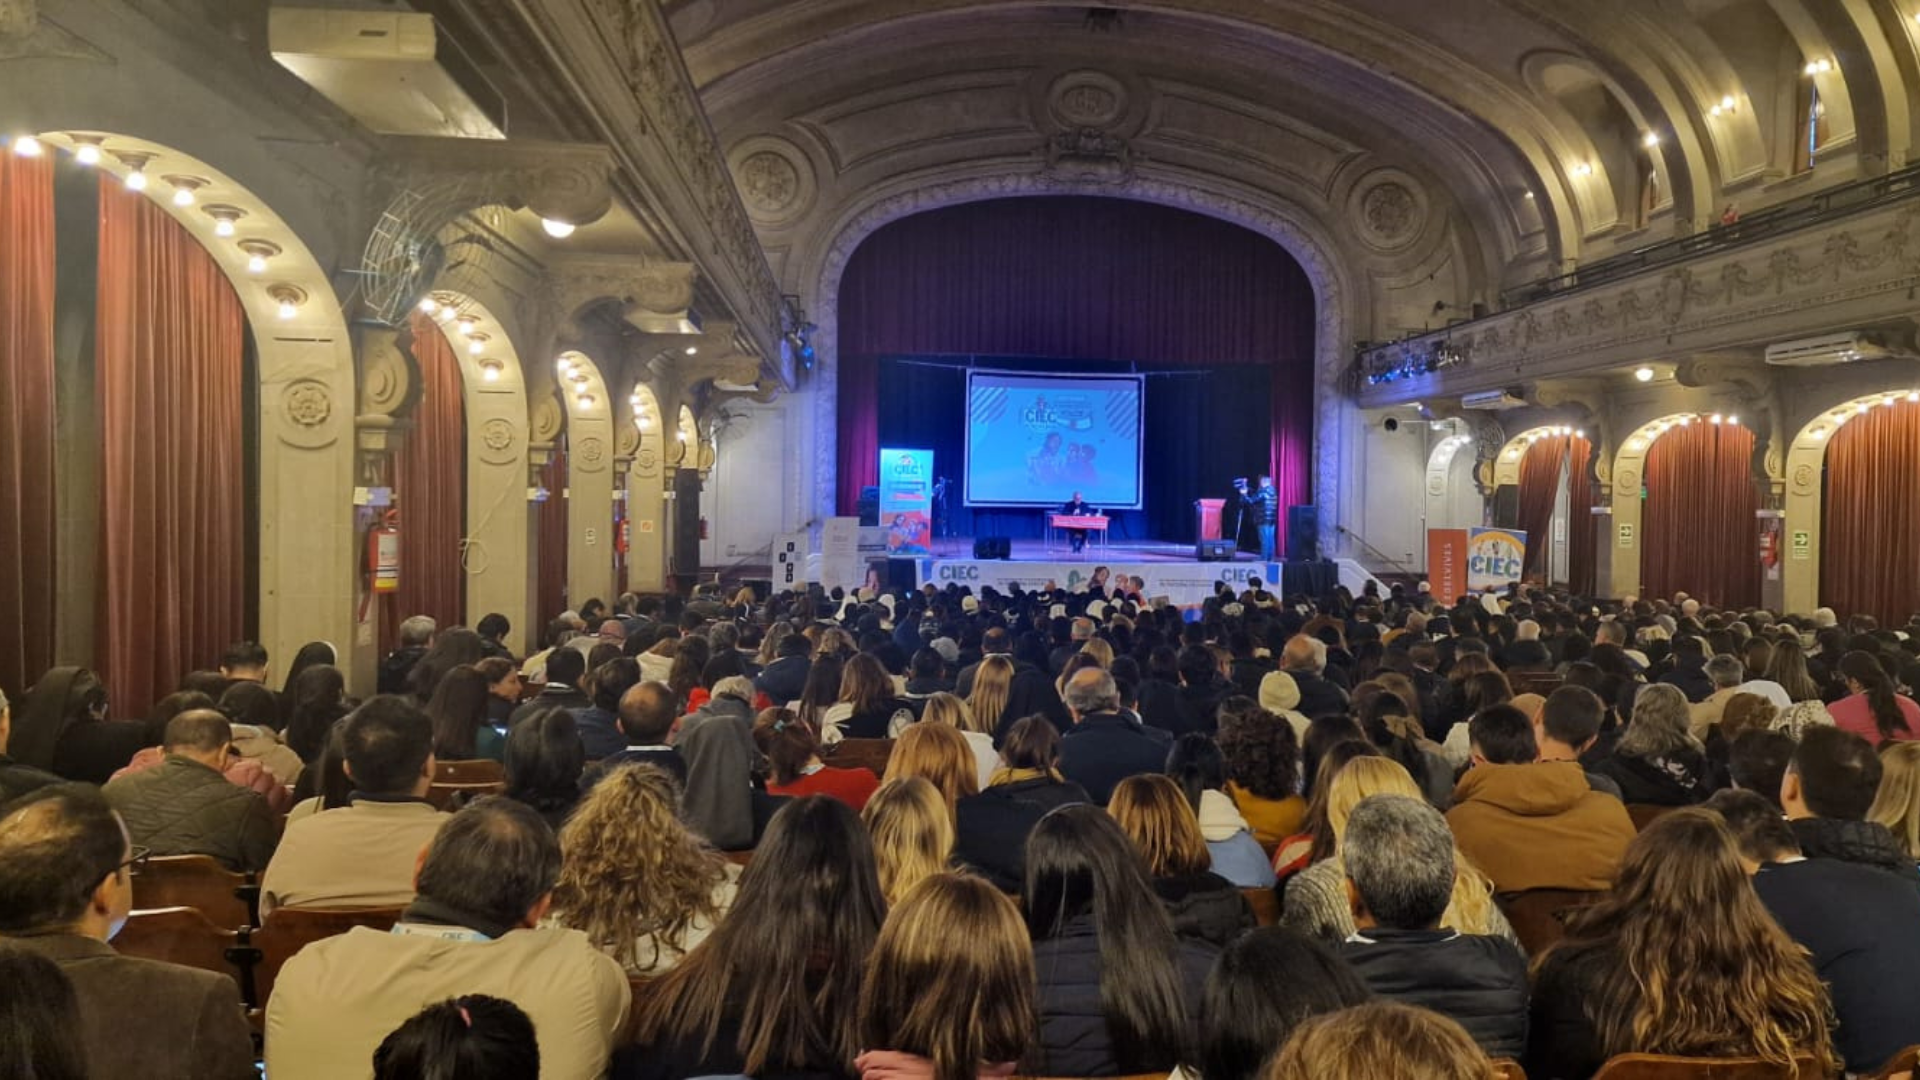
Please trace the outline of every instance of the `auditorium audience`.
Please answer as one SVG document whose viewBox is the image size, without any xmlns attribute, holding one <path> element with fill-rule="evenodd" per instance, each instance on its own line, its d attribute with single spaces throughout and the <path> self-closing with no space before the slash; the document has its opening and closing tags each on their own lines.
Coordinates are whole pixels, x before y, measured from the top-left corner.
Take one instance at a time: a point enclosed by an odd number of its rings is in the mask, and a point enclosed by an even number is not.
<svg viewBox="0 0 1920 1080">
<path fill-rule="evenodd" d="M 1028 839 L 1022 904 L 1034 951 L 1040 1036 L 1032 1062 L 1034 1075 L 1085 1077 L 1121 1076 L 1163 1071 L 1197 1059 L 1197 1016 L 1215 949 L 1194 941 L 1179 939 L 1148 878 L 1140 856 L 1112 818 L 1093 805 L 1063 806 L 1042 818 Z"/>
<path fill-rule="evenodd" d="M 754 722 L 752 733 L 753 744 L 771 765 L 772 775 L 767 785 L 767 794 L 786 797 L 799 797 L 818 794 L 835 798 L 857 811 L 863 808 L 881 783 L 872 771 L 862 767 L 844 768 L 828 766 L 821 761 L 821 748 L 814 728 L 800 720 L 791 709 L 773 708 L 762 711 Z"/>
<path fill-rule="evenodd" d="M 1782 782 L 1797 744 L 1795 738 L 1781 731 L 1749 731 L 1735 738 L 1729 747 L 1728 767 L 1731 783 L 1737 789 L 1756 792 L 1784 812 L 1780 802 Z"/>
<path fill-rule="evenodd" d="M 1194 813 L 1179 785 L 1164 775 L 1146 775 L 1126 778 L 1116 788 L 1108 810 L 1145 860 L 1148 876 L 1172 918 L 1176 935 L 1223 947 L 1254 925 L 1253 913 L 1238 887 L 1212 870 L 1211 857 Z"/>
<path fill-rule="evenodd" d="M 1745 680 L 1745 667 L 1737 657 L 1723 653 L 1710 657 L 1703 669 L 1713 689 L 1707 697 L 1689 707 L 1690 732 L 1697 739 L 1706 740 L 1709 731 L 1720 722 L 1731 698 L 1740 692 L 1740 686 Z"/>
<path fill-rule="evenodd" d="M 1299 696 L 1299 711 L 1310 719 L 1347 711 L 1348 697 L 1346 690 L 1325 678 L 1329 656 L 1326 644 L 1303 633 L 1289 639 L 1284 646 L 1278 668 L 1293 679 Z"/>
<path fill-rule="evenodd" d="M 1309 1019 L 1295 1030 L 1262 1075 L 1262 1080 L 1378 1080 L 1385 1077 L 1418 1077 L 1422 1080 L 1482 1080 L 1492 1074 L 1492 1065 L 1465 1029 L 1452 1020 L 1431 1011 L 1391 1002 L 1374 1002 Z"/>
<path fill-rule="evenodd" d="M 1460 1023 L 1490 1057 L 1518 1058 L 1525 1050 L 1528 988 L 1526 960 L 1514 943 L 1502 937 L 1466 934 L 1439 926 L 1451 902 L 1456 876 L 1454 839 L 1443 817 L 1422 799 L 1382 794 L 1365 799 L 1351 812 L 1343 842 L 1342 859 L 1355 931 L 1342 945 L 1341 954 L 1379 997 L 1431 1009 Z"/>
<path fill-rule="evenodd" d="M 895 904 L 922 880 L 947 869 L 954 852 L 954 816 L 937 786 L 920 777 L 907 777 L 886 781 L 868 801 L 861 815 L 872 839 L 882 893 L 888 904 Z"/>
<path fill-rule="evenodd" d="M 1705 800 L 1717 785 L 1701 742 L 1691 735 L 1689 706 L 1684 692 L 1674 684 L 1662 683 L 1641 687 L 1634 698 L 1630 720 L 1613 753 L 1592 766 L 1592 770 L 1616 782 L 1626 803 L 1667 807 L 1689 806 Z"/>
<path fill-rule="evenodd" d="M 894 682 L 881 662 L 870 653 L 860 653 L 847 662 L 843 668 L 836 702 L 824 715 L 824 724 L 838 727 L 843 738 L 887 738 L 897 722 L 911 722 L 913 714 L 910 705 L 898 695 Z"/>
<path fill-rule="evenodd" d="M 352 711 L 346 697 L 344 673 L 332 665 L 314 665 L 307 668 L 294 678 L 284 700 L 288 718 L 283 732 L 285 744 L 309 767 L 317 760 L 325 746 L 328 735 L 335 723 Z"/>
<path fill-rule="evenodd" d="M 280 693 L 284 704 L 292 694 L 296 683 L 302 674 L 310 668 L 322 666 L 336 666 L 338 662 L 337 650 L 332 643 L 325 641 L 311 641 L 300 646 L 288 667 Z"/>
<path fill-rule="evenodd" d="M 1845 685 L 1847 695 L 1827 705 L 1832 722 L 1842 729 L 1865 738 L 1876 747 L 1895 741 L 1920 740 L 1920 704 L 1905 695 L 1897 693 L 1895 681 L 1874 653 L 1854 650 L 1841 657 L 1838 667 L 1839 680 Z"/>
<path fill-rule="evenodd" d="M 783 706 L 799 699 L 807 682 L 811 663 L 810 656 L 811 644 L 804 635 L 795 632 L 779 636 L 773 659 L 761 671 L 755 680 L 756 688 L 772 702 Z M 775 640 L 770 633 L 768 641 Z"/>
<path fill-rule="evenodd" d="M 551 707 L 524 717 L 510 729 L 504 751 L 505 796 L 532 808 L 555 830 L 562 826 L 580 798 L 585 758 L 573 713 L 562 707 Z"/>
<path fill-rule="evenodd" d="M 956 803 L 955 857 L 1004 891 L 1017 893 L 1025 877 L 1024 853 L 1028 835 L 1040 818 L 1056 807 L 1090 801 L 1085 788 L 1064 779 L 1058 769 L 1059 732 L 1044 716 L 1034 715 L 1013 724 L 1000 751 L 1002 763 L 979 794 L 960 798 Z"/>
<path fill-rule="evenodd" d="M 1298 832 L 1306 814 L 1306 800 L 1298 794 L 1300 755 L 1293 727 L 1286 720 L 1241 698 L 1227 704 L 1244 703 L 1251 708 L 1221 707 L 1217 741 L 1228 775 L 1224 790 L 1249 825 L 1256 841 L 1270 855 L 1286 837 Z"/>
<path fill-rule="evenodd" d="M 59 782 L 61 778 L 45 770 L 15 759 L 9 752 L 12 735 L 12 712 L 4 692 L 0 692 L 0 806 L 39 788 Z"/>
<path fill-rule="evenodd" d="M 1569 917 L 1567 937 L 1535 961 L 1528 1052 L 1523 1062 L 1529 1076 L 1586 1080 L 1610 1057 L 1624 1052 L 1698 1056 L 1759 1056 L 1786 1069 L 1797 1055 L 1810 1055 L 1831 1071 L 1830 995 L 1804 952 L 1774 921 L 1751 887 L 1734 840 L 1719 816 L 1702 809 L 1681 809 L 1663 817 L 1636 836 L 1609 895 Z"/>
<path fill-rule="evenodd" d="M 97 791 L 80 783 L 44 786 L 0 812 L 0 934 L 12 947 L 54 962 L 70 982 L 79 1013 L 77 1035 L 87 1060 L 86 1075 L 96 1078 L 139 1077 L 143 1080 L 254 1080 L 251 1040 L 236 981 L 226 975 L 117 953 L 107 942 L 124 926 L 132 906 L 132 875 L 148 853 L 132 846 L 114 811 Z M 0 999 L 24 993 L 27 988 L 8 981 Z M 0 1045 L 12 1044 L 18 1036 L 8 1035 Z"/>
<path fill-rule="evenodd" d="M 1345 761 L 1329 784 L 1325 803 L 1329 853 L 1290 879 L 1285 887 L 1281 924 L 1333 945 L 1346 940 L 1355 930 L 1343 863 L 1344 838 L 1351 813 L 1366 798 L 1377 795 L 1398 795 L 1416 798 L 1424 797 L 1404 768 L 1387 758 L 1374 754 Z M 1469 861 L 1455 851 L 1455 876 L 1450 904 L 1440 926 L 1466 934 L 1491 934 L 1513 939 L 1513 931 L 1492 900 L 1492 883 Z"/>
<path fill-rule="evenodd" d="M 1563 685 L 1545 698 L 1540 708 L 1530 716 L 1540 762 L 1579 762 L 1586 753 L 1597 745 L 1608 714 L 1606 705 L 1592 690 L 1577 685 Z M 1621 789 L 1612 779 L 1591 771 L 1584 771 L 1591 790 L 1622 799 Z"/>
<path fill-rule="evenodd" d="M 1256 840 L 1246 819 L 1224 789 L 1227 782 L 1225 759 L 1214 740 L 1199 732 L 1179 737 L 1169 755 L 1166 770 L 1182 790 L 1194 812 L 1211 861 L 1212 870 L 1240 888 L 1271 888 L 1276 880 L 1270 857 Z"/>
<path fill-rule="evenodd" d="M 678 818 L 678 785 L 668 773 L 651 765 L 630 763 L 613 767 L 585 796 L 559 833 L 563 857 L 548 923 L 583 931 L 593 944 L 621 963 L 630 976 L 648 976 L 668 970 L 710 934 L 735 900 L 740 870 L 716 854 Z"/>
<path fill-rule="evenodd" d="M 753 788 L 756 760 L 755 736 L 749 725 L 729 715 L 682 730 L 675 744 L 687 763 L 687 778 L 680 808 L 689 826 L 716 847 L 727 852 L 752 848 L 757 834 L 756 793 Z"/>
<path fill-rule="evenodd" d="M 702 1076 L 792 1077 L 801 1074 L 843 1076 L 863 1046 L 859 1001 L 864 970 L 886 912 L 866 829 L 846 804 L 823 796 L 808 796 L 788 802 L 773 817 L 726 918 L 671 971 L 652 984 L 636 1009 L 636 1047 L 617 1058 L 616 1080 L 666 1080 Z"/>
<path fill-rule="evenodd" d="M 67 779 L 103 785 L 146 744 L 146 725 L 140 722 L 108 720 L 108 689 L 93 671 L 79 667 L 57 667 L 49 670 L 31 689 L 12 722 L 11 753 L 18 761 Z"/>
<path fill-rule="evenodd" d="M 618 710 L 618 727 L 626 745 L 623 749 L 601 760 L 589 772 L 586 782 L 589 787 L 608 772 L 623 765 L 636 764 L 651 764 L 667 772 L 679 787 L 684 789 L 687 773 L 685 758 L 667 742 L 677 719 L 670 690 L 661 682 L 643 681 L 629 688 L 620 698 Z"/>
<path fill-rule="evenodd" d="M 167 726 L 163 762 L 156 767 L 126 774 L 108 783 L 101 791 L 125 824 L 132 842 L 162 856 L 205 854 L 214 857 L 230 870 L 253 872 L 266 868 L 280 839 L 281 826 L 267 800 L 252 790 L 232 783 L 225 773 L 231 759 L 232 724 L 214 710 L 190 710 L 175 717 Z"/>
<path fill-rule="evenodd" d="M 414 615 L 401 621 L 397 629 L 398 646 L 381 661 L 378 671 L 376 691 L 380 694 L 403 694 L 409 691 L 409 677 L 420 659 L 424 657 L 437 629 L 436 620 L 424 615 Z"/>
<path fill-rule="evenodd" d="M 449 670 L 434 689 L 424 709 L 433 725 L 435 758 L 447 761 L 483 759 L 502 761 L 504 756 L 504 736 L 494 728 L 488 718 L 490 694 L 486 676 L 475 666 L 462 664 Z"/>
<path fill-rule="evenodd" d="M 484 994 L 512 1001 L 532 1019 L 544 1078 L 594 1080 L 605 1074 L 611 1052 L 628 1019 L 631 991 L 619 965 L 576 930 L 541 928 L 561 866 L 561 851 L 551 829 L 528 807 L 504 798 L 482 798 L 449 818 L 417 864 L 418 893 L 391 932 L 362 926 L 309 945 L 287 962 L 278 975 L 266 1014 L 266 1070 L 276 1080 L 331 1078 L 361 1073 L 389 1033 L 406 1023 L 423 1003 L 466 994 Z"/>
<path fill-rule="evenodd" d="M 1672 639 L 1671 668 L 1657 680 L 1658 684 L 1673 686 L 1681 691 L 1689 704 L 1704 702 L 1717 688 L 1706 669 L 1708 658 L 1705 640 L 1697 635 L 1687 634 Z"/>
<path fill-rule="evenodd" d="M 1892 833 L 1910 861 L 1920 862 L 1920 744 L 1910 745 L 1899 743 L 1886 748 L 1879 754 L 1883 772 L 1867 820 L 1883 825 Z"/>
<path fill-rule="evenodd" d="M 1867 739 L 1838 728 L 1809 728 L 1793 753 L 1781 785 L 1780 800 L 1802 852 L 1810 858 L 1827 858 L 1879 868 L 1920 886 L 1914 862 L 1888 827 L 1867 819 L 1882 778 L 1883 766 Z"/>
<path fill-rule="evenodd" d="M 887 763 L 883 780 L 892 781 L 908 777 L 920 777 L 930 782 L 939 793 L 950 814 L 954 814 L 959 800 L 979 794 L 976 759 L 968 742 L 958 730 L 944 725 L 915 724 L 906 729 L 895 742 Z"/>
<path fill-rule="evenodd" d="M 976 763 L 977 788 L 983 791 L 990 782 L 993 774 L 999 767 L 999 754 L 995 747 L 992 726 L 981 722 L 965 701 L 950 693 L 942 691 L 927 696 L 922 704 L 922 722 L 947 725 L 960 731 L 973 751 Z"/>
<path fill-rule="evenodd" d="M 8 989 L 0 998 L 0 1065 L 0 1075 L 28 1080 L 87 1080 L 88 1073 L 79 1007 L 72 983 L 53 960 L 0 939 L 0 985 Z"/>
<path fill-rule="evenodd" d="M 1134 717 L 1121 712 L 1119 690 L 1110 673 L 1093 667 L 1078 673 L 1069 681 L 1064 699 L 1075 726 L 1061 741 L 1058 766 L 1064 777 L 1084 787 L 1093 802 L 1104 806 L 1118 782 L 1129 776 L 1162 771 L 1173 739 L 1165 730 L 1147 727 Z"/>
<path fill-rule="evenodd" d="M 624 694 L 642 681 L 639 665 L 631 658 L 617 657 L 591 669 L 582 687 L 590 695 L 590 706 L 575 711 L 577 729 L 588 762 L 597 762 L 622 752 L 629 743 L 619 724 L 619 705 Z"/>
<path fill-rule="evenodd" d="M 260 906 L 263 917 L 277 906 L 355 907 L 400 906 L 413 899 L 416 860 L 447 818 L 424 799 L 434 775 L 431 724 L 424 713 L 402 696 L 377 696 L 345 719 L 342 735 L 345 773 L 354 786 L 349 806 L 304 818 L 288 826 L 261 880 Z"/>
<path fill-rule="evenodd" d="M 541 1073 L 537 1034 L 528 1015 L 510 1001 L 483 994 L 467 994 L 426 1006 L 385 1038 L 373 1054 L 374 1080 L 419 1080 L 430 1077 L 451 1080 L 539 1080 Z"/>
<path fill-rule="evenodd" d="M 577 714 L 592 706 L 592 702 L 578 685 L 587 670 L 585 656 L 572 649 L 556 649 L 547 659 L 545 669 L 545 682 L 539 693 L 519 705 L 509 717 L 509 728 L 515 728 L 528 717 L 555 708 L 561 708 Z"/>
<path fill-rule="evenodd" d="M 1518 709 L 1505 704 L 1480 711 L 1470 722 L 1473 764 L 1459 782 L 1446 818 L 1461 852 L 1485 873 L 1499 893 L 1542 888 L 1591 891 L 1605 889 L 1636 830 L 1620 799 L 1593 791 L 1576 760 L 1542 761 L 1532 738 L 1536 729 Z M 1555 694 L 1583 695 L 1597 704 L 1597 699 L 1581 688 L 1563 688 Z"/>
<path fill-rule="evenodd" d="M 1208 976 L 1200 1016 L 1199 1074 L 1207 1080 L 1253 1080 L 1294 1029 L 1310 1018 L 1367 1002 L 1372 994 L 1350 965 L 1329 947 L 1303 935 L 1280 928 L 1263 928 L 1241 935 L 1221 953 Z"/>
<path fill-rule="evenodd" d="M 1913 1042 L 1912 1033 L 1920 1029 L 1920 893 L 1910 884 L 1868 867 L 1822 858 L 1805 858 L 1791 829 L 1771 804 L 1752 792 L 1719 792 L 1706 806 L 1723 816 L 1753 877 L 1753 889 L 1781 929 L 1810 952 L 1817 975 L 1830 989 L 1837 1018 L 1836 1046 L 1850 1071 L 1869 1072 Z"/>
<path fill-rule="evenodd" d="M 501 731 L 508 727 L 512 713 L 519 703 L 523 688 L 522 678 L 518 668 L 509 657 L 489 656 L 473 666 L 485 677 L 488 689 L 486 722 Z"/>
</svg>

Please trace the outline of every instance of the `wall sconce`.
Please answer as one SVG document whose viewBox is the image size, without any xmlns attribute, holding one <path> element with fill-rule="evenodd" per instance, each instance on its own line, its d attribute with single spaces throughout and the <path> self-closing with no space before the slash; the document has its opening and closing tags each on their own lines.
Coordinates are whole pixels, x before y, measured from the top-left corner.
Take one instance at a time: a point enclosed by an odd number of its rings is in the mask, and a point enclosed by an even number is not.
<svg viewBox="0 0 1920 1080">
<path fill-rule="evenodd" d="M 290 284 L 280 283 L 269 287 L 268 294 L 278 304 L 278 317 L 283 320 L 289 320 L 295 317 L 299 309 L 308 299 L 307 293 L 298 287 Z"/>
<path fill-rule="evenodd" d="M 169 175 L 162 179 L 174 189 L 170 200 L 174 206 L 184 208 L 194 205 L 197 198 L 196 192 L 206 185 L 206 180 L 194 177 Z"/>
<path fill-rule="evenodd" d="M 215 235 L 224 238 L 232 237 L 235 233 L 237 221 L 247 215 L 244 210 L 229 205 L 217 204 L 205 207 L 203 211 L 215 221 Z"/>
</svg>

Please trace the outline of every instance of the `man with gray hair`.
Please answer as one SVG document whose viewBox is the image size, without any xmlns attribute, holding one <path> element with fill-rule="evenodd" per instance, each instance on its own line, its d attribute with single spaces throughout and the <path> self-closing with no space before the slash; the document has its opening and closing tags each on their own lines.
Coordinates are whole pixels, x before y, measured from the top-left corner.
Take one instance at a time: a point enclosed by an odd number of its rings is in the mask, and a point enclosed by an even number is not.
<svg viewBox="0 0 1920 1080">
<path fill-rule="evenodd" d="M 4 693 L 0 690 L 0 806 L 44 786 L 60 782 L 60 778 L 54 774 L 13 759 L 6 753 L 11 731 L 10 705 Z"/>
<path fill-rule="evenodd" d="M 377 692 L 381 694 L 404 694 L 409 692 L 409 676 L 413 668 L 426 653 L 437 628 L 437 622 L 430 616 L 416 615 L 403 620 L 398 627 L 398 647 L 380 663 L 377 679 Z"/>
<path fill-rule="evenodd" d="M 1310 719 L 1333 714 L 1345 714 L 1349 704 L 1347 691 L 1324 675 L 1328 660 L 1328 649 L 1325 643 L 1305 634 L 1296 634 L 1285 643 L 1278 668 L 1292 676 L 1300 692 L 1299 711 Z"/>
<path fill-rule="evenodd" d="M 515 1002 L 534 1022 L 543 1077 L 588 1080 L 602 1076 L 626 1023 L 632 997 L 623 969 L 577 930 L 543 927 L 562 862 L 559 845 L 550 827 L 531 808 L 503 797 L 487 797 L 454 814 L 425 850 L 416 872 L 416 896 L 391 932 L 361 927 L 304 947 L 279 973 L 267 1010 L 266 1067 L 275 1080 L 364 1076 L 380 1042 L 427 1003 L 470 994 L 487 994 Z"/>
<path fill-rule="evenodd" d="M 1456 856 L 1453 837 L 1442 815 L 1421 799 L 1383 795 L 1365 798 L 1352 813 L 1340 849 L 1356 931 L 1342 947 L 1342 954 L 1377 996 L 1441 1013 L 1460 1023 L 1491 1058 L 1519 1058 L 1527 1047 L 1528 987 L 1527 962 L 1513 942 L 1498 936 L 1470 935 L 1442 927 L 1456 884 Z"/>
<path fill-rule="evenodd" d="M 1712 692 L 1703 700 L 1690 706 L 1690 729 L 1696 738 L 1704 740 L 1712 727 L 1723 718 L 1729 700 L 1740 692 L 1745 679 L 1745 667 L 1742 661 L 1731 654 L 1722 653 L 1713 656 L 1704 666 L 1705 673 L 1712 686 Z"/>
<path fill-rule="evenodd" d="M 1172 745 L 1171 733 L 1147 726 L 1121 709 L 1120 693 L 1112 675 L 1103 669 L 1089 668 L 1077 672 L 1067 683 L 1063 699 L 1076 726 L 1060 742 L 1059 769 L 1066 778 L 1083 786 L 1096 804 L 1105 805 L 1118 783 L 1130 776 L 1162 773 Z"/>
</svg>

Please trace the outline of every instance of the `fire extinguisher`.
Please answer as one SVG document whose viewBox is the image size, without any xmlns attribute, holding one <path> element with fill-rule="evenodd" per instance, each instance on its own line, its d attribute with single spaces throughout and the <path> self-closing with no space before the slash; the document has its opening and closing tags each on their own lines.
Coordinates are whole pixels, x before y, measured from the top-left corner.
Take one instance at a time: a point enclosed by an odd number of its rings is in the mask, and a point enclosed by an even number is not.
<svg viewBox="0 0 1920 1080">
<path fill-rule="evenodd" d="M 703 541 L 709 539 L 709 525 L 708 520 L 704 517 L 699 518 L 699 538 Z"/>
<path fill-rule="evenodd" d="M 366 568 L 370 584 L 369 591 L 376 594 L 396 592 L 399 584 L 400 564 L 400 541 L 399 514 L 397 510 L 388 510 L 383 515 L 379 523 L 368 531 L 367 539 Z"/>
</svg>

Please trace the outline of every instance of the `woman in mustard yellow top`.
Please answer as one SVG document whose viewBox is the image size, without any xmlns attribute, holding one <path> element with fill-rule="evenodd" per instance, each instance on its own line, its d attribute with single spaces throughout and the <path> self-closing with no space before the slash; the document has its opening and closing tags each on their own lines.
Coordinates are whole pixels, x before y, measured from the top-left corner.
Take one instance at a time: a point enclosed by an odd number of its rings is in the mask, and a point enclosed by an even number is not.
<svg viewBox="0 0 1920 1080">
<path fill-rule="evenodd" d="M 1256 706 L 1248 710 L 1224 707 L 1220 710 L 1218 744 L 1226 760 L 1228 780 L 1225 790 L 1248 823 L 1257 841 L 1270 856 L 1284 839 L 1299 832 L 1306 816 L 1306 801 L 1298 794 L 1299 749 L 1292 725 L 1281 716 Z"/>
</svg>

